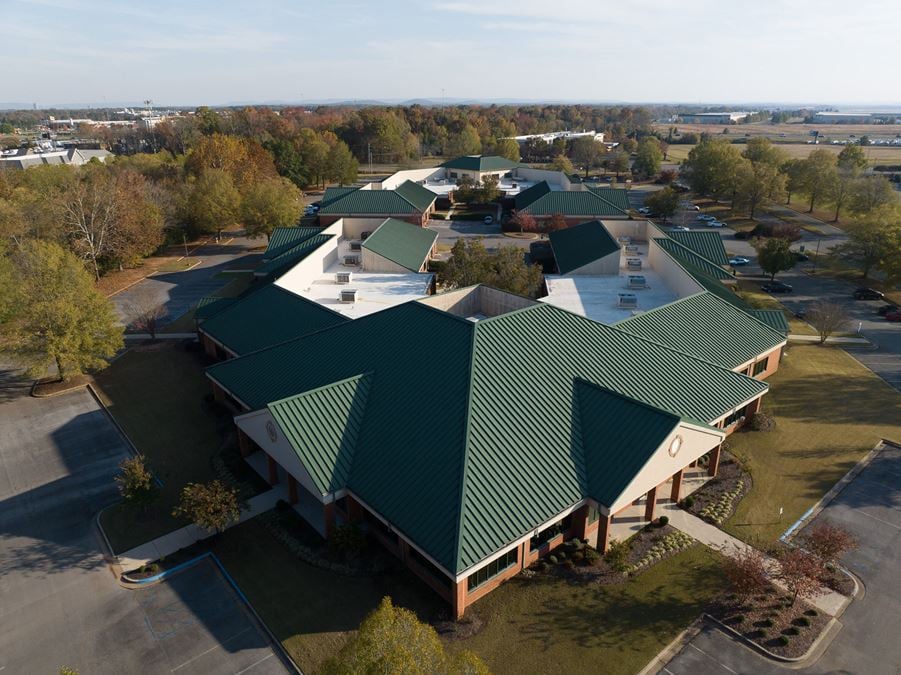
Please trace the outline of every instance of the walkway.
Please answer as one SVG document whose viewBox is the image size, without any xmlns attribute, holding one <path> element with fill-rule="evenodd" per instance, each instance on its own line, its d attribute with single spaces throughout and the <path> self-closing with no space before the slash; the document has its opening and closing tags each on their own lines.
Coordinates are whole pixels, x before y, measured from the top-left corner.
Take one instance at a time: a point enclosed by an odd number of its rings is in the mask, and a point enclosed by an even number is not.
<svg viewBox="0 0 901 675">
<path fill-rule="evenodd" d="M 851 337 L 829 336 L 826 340 L 826 344 L 862 345 L 872 345 L 870 341 L 862 337 Z M 791 341 L 810 343 L 820 343 L 820 337 L 815 335 L 788 334 L 787 338 Z"/>
<path fill-rule="evenodd" d="M 172 554 L 181 549 L 212 536 L 215 532 L 204 530 L 192 524 L 129 550 L 117 556 L 119 565 L 126 571 L 132 570 Z M 239 523 L 243 522 L 273 508 L 278 500 L 282 499 L 287 500 L 287 490 L 283 484 L 278 484 L 271 489 L 248 500 L 248 509 L 241 512 Z"/>
<path fill-rule="evenodd" d="M 660 509 L 668 516 L 670 525 L 688 534 L 701 543 L 726 555 L 731 555 L 738 551 L 751 550 L 751 546 L 671 503 L 660 505 Z M 807 601 L 830 616 L 835 616 L 851 601 L 847 597 L 828 589 L 823 589 L 825 592 Z M 771 575 L 778 570 L 778 562 L 772 558 L 768 558 L 768 564 Z M 777 586 L 784 588 L 780 582 L 774 581 Z"/>
</svg>

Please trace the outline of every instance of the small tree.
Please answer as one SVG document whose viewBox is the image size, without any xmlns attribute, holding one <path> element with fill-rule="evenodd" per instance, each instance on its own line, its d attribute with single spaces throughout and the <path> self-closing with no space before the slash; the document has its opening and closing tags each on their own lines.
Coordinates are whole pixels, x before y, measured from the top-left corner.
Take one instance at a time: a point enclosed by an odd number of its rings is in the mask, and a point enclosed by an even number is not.
<svg viewBox="0 0 901 675">
<path fill-rule="evenodd" d="M 792 606 L 796 602 L 798 597 L 812 598 L 823 592 L 819 579 L 821 568 L 819 560 L 809 553 L 801 549 L 792 548 L 780 558 L 780 571 L 778 577 L 785 585 L 792 594 Z"/>
<path fill-rule="evenodd" d="M 183 488 L 180 501 L 172 513 L 174 517 L 186 517 L 203 529 L 215 531 L 219 533 L 238 520 L 242 506 L 238 501 L 237 490 L 224 484 L 217 479 L 207 484 L 190 483 Z"/>
<path fill-rule="evenodd" d="M 844 554 L 857 548 L 857 542 L 846 529 L 824 522 L 813 526 L 801 539 L 804 547 L 823 562 L 823 564 L 836 564 Z"/>
<path fill-rule="evenodd" d="M 849 318 L 847 310 L 845 306 L 841 304 L 824 300 L 814 302 L 807 314 L 807 320 L 818 332 L 820 339 L 820 344 L 824 344 L 829 336 L 845 327 L 848 324 Z"/>
<path fill-rule="evenodd" d="M 160 302 L 151 285 L 145 284 L 140 284 L 133 290 L 131 299 L 127 302 L 125 308 L 128 314 L 132 327 L 138 331 L 150 334 L 151 338 L 155 340 L 160 321 L 167 313 L 164 304 Z"/>
<path fill-rule="evenodd" d="M 509 226 L 516 229 L 520 232 L 525 232 L 534 233 L 539 231 L 538 225 L 534 217 L 527 213 L 515 212 L 509 222 Z"/>
<path fill-rule="evenodd" d="M 555 156 L 551 164 L 551 169 L 554 170 L 563 172 L 567 174 L 572 174 L 574 171 L 574 167 L 569 158 L 562 154 Z"/>
<path fill-rule="evenodd" d="M 790 269 L 796 264 L 796 257 L 790 249 L 788 240 L 778 238 L 770 238 L 762 245 L 758 247 L 758 262 L 763 271 L 770 275 L 772 280 L 778 272 Z"/>
<path fill-rule="evenodd" d="M 158 489 L 143 456 L 139 455 L 123 460 L 119 466 L 120 472 L 116 475 L 115 479 L 124 501 L 129 505 L 146 509 L 158 496 Z"/>
<path fill-rule="evenodd" d="M 766 590 L 770 584 L 766 568 L 766 559 L 760 551 L 752 547 L 736 548 L 734 554 L 724 556 L 722 560 L 722 569 L 732 591 L 743 601 Z"/>
<path fill-rule="evenodd" d="M 546 234 L 568 228 L 564 215 L 558 213 L 553 215 L 541 224 L 541 230 Z"/>
<path fill-rule="evenodd" d="M 324 664 L 323 672 L 330 675 L 377 673 L 409 673 L 434 674 L 488 675 L 488 669 L 478 656 L 468 651 L 463 651 L 453 656 L 449 655 L 435 630 L 427 624 L 420 621 L 412 611 L 394 606 L 389 598 L 385 596 L 377 608 L 363 621 L 357 634 L 346 643 L 339 653 Z"/>
<path fill-rule="evenodd" d="M 669 217 L 675 214 L 678 208 L 680 197 L 678 193 L 670 187 L 666 187 L 649 195 L 645 201 L 646 206 L 651 209 L 654 214 L 662 217 L 664 224 Z"/>
</svg>

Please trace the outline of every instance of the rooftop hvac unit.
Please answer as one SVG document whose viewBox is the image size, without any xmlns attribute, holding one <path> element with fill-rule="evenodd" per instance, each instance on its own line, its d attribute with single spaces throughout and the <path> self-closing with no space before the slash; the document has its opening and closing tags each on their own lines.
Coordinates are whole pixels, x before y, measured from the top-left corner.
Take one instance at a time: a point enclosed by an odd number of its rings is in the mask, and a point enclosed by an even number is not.
<svg viewBox="0 0 901 675">
<path fill-rule="evenodd" d="M 339 296 L 339 301 L 343 303 L 354 303 L 357 301 L 357 297 L 358 291 L 354 289 L 341 290 Z"/>
<path fill-rule="evenodd" d="M 647 288 L 646 276 L 641 275 L 630 275 L 628 281 L 628 287 L 631 289 L 642 289 Z"/>
<path fill-rule="evenodd" d="M 638 254 L 639 252 L 639 247 L 636 245 L 632 244 L 628 244 L 624 246 L 624 250 L 628 253 Z"/>
<path fill-rule="evenodd" d="M 335 275 L 335 282 L 338 284 L 347 284 L 351 283 L 352 279 L 352 272 L 337 272 Z"/>
<path fill-rule="evenodd" d="M 637 296 L 633 294 L 629 293 L 622 293 L 618 295 L 618 307 L 623 308 L 633 309 L 637 308 L 638 304 Z"/>
<path fill-rule="evenodd" d="M 642 264 L 641 259 L 637 258 L 627 258 L 627 265 L 628 269 L 633 270 L 638 270 L 642 269 Z"/>
<path fill-rule="evenodd" d="M 371 231 L 365 231 L 361 232 L 361 240 L 364 241 L 371 235 Z"/>
<path fill-rule="evenodd" d="M 360 241 L 351 241 L 350 244 L 350 250 L 353 251 L 361 251 L 362 245 Z"/>
<path fill-rule="evenodd" d="M 621 236 L 617 239 L 620 244 L 622 244 L 626 245 L 631 244 L 631 238 L 628 236 Z"/>
<path fill-rule="evenodd" d="M 349 255 L 343 257 L 343 266 L 356 266 L 359 264 L 359 260 L 358 256 Z"/>
</svg>

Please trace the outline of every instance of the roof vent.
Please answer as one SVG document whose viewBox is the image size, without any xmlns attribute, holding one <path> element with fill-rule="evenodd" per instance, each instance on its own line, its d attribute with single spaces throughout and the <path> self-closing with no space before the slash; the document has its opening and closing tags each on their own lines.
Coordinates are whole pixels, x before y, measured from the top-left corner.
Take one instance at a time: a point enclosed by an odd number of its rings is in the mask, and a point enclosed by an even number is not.
<svg viewBox="0 0 901 675">
<path fill-rule="evenodd" d="M 624 250 L 628 253 L 637 254 L 639 253 L 639 249 L 638 245 L 630 244 L 628 244 L 624 246 Z"/>
<path fill-rule="evenodd" d="M 638 304 L 638 300 L 636 295 L 631 293 L 622 293 L 618 295 L 618 308 L 627 308 L 632 309 L 637 308 Z"/>
<path fill-rule="evenodd" d="M 620 244 L 626 245 L 631 244 L 631 237 L 627 236 L 621 236 L 617 238 L 617 240 Z"/>
<path fill-rule="evenodd" d="M 352 272 L 337 272 L 335 275 L 335 280 L 336 284 L 347 284 L 351 283 L 352 279 Z"/>
<path fill-rule="evenodd" d="M 359 266 L 359 260 L 358 256 L 350 255 L 343 257 L 343 266 Z"/>
<path fill-rule="evenodd" d="M 638 270 L 642 269 L 642 263 L 641 259 L 637 258 L 627 258 L 627 265 L 628 269 L 633 270 Z"/>
<path fill-rule="evenodd" d="M 358 291 L 354 289 L 349 289 L 340 291 L 339 296 L 339 302 L 344 303 L 355 303 L 357 300 Z"/>
<path fill-rule="evenodd" d="M 361 240 L 364 241 L 371 235 L 371 231 L 365 231 L 361 232 Z"/>
<path fill-rule="evenodd" d="M 642 275 L 630 275 L 628 279 L 628 285 L 629 289 L 642 289 L 647 288 L 647 284 L 646 277 Z"/>
<path fill-rule="evenodd" d="M 361 251 L 362 245 L 360 241 L 351 241 L 350 244 L 350 250 L 353 251 Z"/>
</svg>

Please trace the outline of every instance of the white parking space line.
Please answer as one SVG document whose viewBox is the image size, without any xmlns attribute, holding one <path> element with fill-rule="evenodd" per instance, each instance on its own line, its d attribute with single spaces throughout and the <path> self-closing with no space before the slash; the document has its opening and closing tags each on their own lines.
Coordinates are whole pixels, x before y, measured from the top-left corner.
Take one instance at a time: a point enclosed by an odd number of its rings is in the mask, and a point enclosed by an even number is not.
<svg viewBox="0 0 901 675">
<path fill-rule="evenodd" d="M 225 644 L 251 630 L 255 629 L 251 626 L 235 634 L 218 644 L 217 644 L 187 660 L 178 666 L 172 669 L 172 673 L 191 663 L 197 659 L 211 652 L 224 647 Z"/>
<path fill-rule="evenodd" d="M 703 650 L 697 647 L 694 644 L 690 643 L 688 645 L 705 656 L 709 659 L 716 663 L 730 673 L 732 673 L 735 675 L 739 675 L 736 671 L 730 668 L 709 654 Z"/>
<path fill-rule="evenodd" d="M 266 656 L 262 658 L 250 665 L 248 667 L 237 672 L 235 675 L 240 675 L 246 672 L 263 662 L 271 658 L 276 654 L 271 653 Z"/>
<path fill-rule="evenodd" d="M 866 516 L 877 521 L 894 528 L 901 531 L 901 526 L 895 524 L 880 518 L 872 515 L 860 509 L 855 509 L 855 512 Z"/>
</svg>

